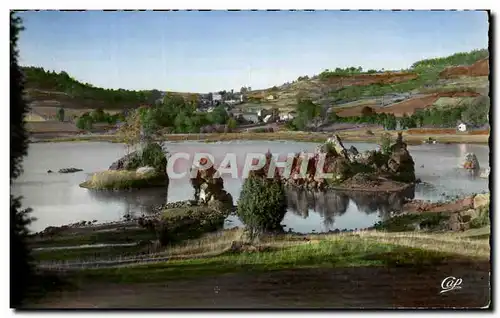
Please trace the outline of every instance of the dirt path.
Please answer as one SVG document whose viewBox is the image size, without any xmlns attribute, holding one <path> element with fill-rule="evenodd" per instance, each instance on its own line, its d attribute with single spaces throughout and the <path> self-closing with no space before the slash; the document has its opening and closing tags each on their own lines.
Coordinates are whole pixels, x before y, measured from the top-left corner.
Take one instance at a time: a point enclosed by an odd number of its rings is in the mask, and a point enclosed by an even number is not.
<svg viewBox="0 0 500 318">
<path fill-rule="evenodd" d="M 81 287 L 79 291 L 57 293 L 47 297 L 42 301 L 28 307 L 45 308 L 350 308 L 437 307 L 483 307 L 489 304 L 490 295 L 489 278 L 489 263 L 456 262 L 429 268 L 383 268 L 379 267 L 324 269 L 307 269 L 262 273 L 247 273 L 229 274 L 201 279 L 148 284 L 103 284 L 89 283 Z M 462 279 L 461 289 L 440 293 L 442 279 L 452 276 Z"/>
</svg>

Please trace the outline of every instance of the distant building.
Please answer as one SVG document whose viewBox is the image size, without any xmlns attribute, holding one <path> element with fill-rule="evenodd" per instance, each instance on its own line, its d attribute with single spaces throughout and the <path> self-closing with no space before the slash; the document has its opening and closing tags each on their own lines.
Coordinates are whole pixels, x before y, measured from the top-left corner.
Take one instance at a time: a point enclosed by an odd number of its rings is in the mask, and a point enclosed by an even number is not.
<svg viewBox="0 0 500 318">
<path fill-rule="evenodd" d="M 288 121 L 293 120 L 295 116 L 293 116 L 295 115 L 291 112 L 287 113 L 281 113 L 279 116 L 280 121 Z"/>
<path fill-rule="evenodd" d="M 218 104 L 220 104 L 222 101 L 222 95 L 219 93 L 212 93 L 212 103 L 213 105 Z"/>
<path fill-rule="evenodd" d="M 461 123 L 457 125 L 457 130 L 461 132 L 463 132 L 467 131 L 467 125 L 465 123 Z"/>
<path fill-rule="evenodd" d="M 246 113 L 242 114 L 242 116 L 246 121 L 254 123 L 258 123 L 259 122 L 259 118 L 256 114 L 252 113 Z"/>
</svg>

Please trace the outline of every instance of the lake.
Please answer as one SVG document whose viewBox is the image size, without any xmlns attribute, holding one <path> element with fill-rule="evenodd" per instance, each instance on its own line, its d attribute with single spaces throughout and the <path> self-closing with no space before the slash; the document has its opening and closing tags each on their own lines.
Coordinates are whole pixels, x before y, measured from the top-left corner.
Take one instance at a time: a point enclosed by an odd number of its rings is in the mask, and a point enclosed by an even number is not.
<svg viewBox="0 0 500 318">
<path fill-rule="evenodd" d="M 95 192 L 78 187 L 91 173 L 108 169 L 109 165 L 126 153 L 126 147 L 121 144 L 90 142 L 69 143 L 40 143 L 30 144 L 28 154 L 23 163 L 24 172 L 12 187 L 12 194 L 24 196 L 23 206 L 32 208 L 37 221 L 32 223 L 31 230 L 39 231 L 49 226 L 57 226 L 84 220 L 104 222 L 121 220 L 125 214 L 139 215 L 148 213 L 153 206 L 167 202 L 192 199 L 194 192 L 187 177 L 171 181 L 168 189 L 154 189 L 126 192 Z M 318 193 L 299 191 L 287 192 L 288 211 L 282 223 L 285 228 L 304 233 L 313 231 L 320 232 L 338 229 L 364 228 L 389 217 L 389 212 L 400 209 L 403 197 L 437 201 L 442 200 L 445 195 L 461 195 L 489 191 L 488 180 L 471 176 L 458 166 L 468 152 L 475 153 L 482 169 L 489 167 L 489 147 L 485 145 L 461 144 L 428 144 L 408 147 L 415 162 L 416 175 L 425 183 L 417 185 L 413 191 L 399 195 L 380 195 L 338 192 Z M 285 155 L 303 150 L 313 152 L 318 143 L 283 141 L 234 141 L 232 142 L 208 143 L 192 142 L 166 143 L 169 153 L 184 152 L 188 153 L 205 152 L 214 155 L 217 164 L 229 152 L 236 153 L 239 166 L 243 166 L 245 153 L 271 152 Z M 225 190 L 232 194 L 235 204 L 240 194 L 242 178 L 234 179 L 227 176 L 224 180 Z M 359 143 L 345 143 L 346 148 L 353 145 L 361 151 L 377 148 L 377 144 Z M 75 167 L 85 170 L 72 174 L 47 173 L 47 169 L 54 171 L 69 167 Z M 177 160 L 174 171 L 186 171 L 192 164 L 186 160 Z M 237 226 L 241 224 L 235 216 L 228 218 L 227 227 Z"/>
</svg>

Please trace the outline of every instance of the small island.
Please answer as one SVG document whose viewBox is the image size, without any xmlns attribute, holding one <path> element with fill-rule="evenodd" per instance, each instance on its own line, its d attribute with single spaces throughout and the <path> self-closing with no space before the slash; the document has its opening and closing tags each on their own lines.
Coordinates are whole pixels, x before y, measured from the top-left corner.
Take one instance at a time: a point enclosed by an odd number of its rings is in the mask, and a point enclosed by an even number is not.
<svg viewBox="0 0 500 318">
<path fill-rule="evenodd" d="M 95 190 L 126 190 L 157 187 L 167 187 L 169 183 L 169 179 L 166 170 L 168 159 L 162 146 L 159 143 L 151 142 L 146 144 L 139 150 L 133 151 L 112 164 L 107 171 L 98 172 L 93 174 L 88 180 L 80 184 L 80 187 Z"/>
<path fill-rule="evenodd" d="M 388 192 L 401 191 L 411 186 L 417 182 L 413 158 L 407 149 L 407 145 L 403 140 L 401 133 L 393 144 L 389 136 L 383 138 L 379 150 L 371 150 L 361 153 L 353 146 L 346 150 L 338 134 L 328 140 L 317 148 L 313 157 L 308 159 L 306 175 L 300 175 L 300 169 L 306 165 L 302 162 L 305 158 L 304 153 L 297 153 L 292 164 L 290 176 L 284 179 L 286 186 L 302 188 L 312 190 L 344 190 L 355 191 Z M 330 174 L 330 178 L 318 177 L 317 170 L 322 156 L 324 159 L 323 174 Z"/>
</svg>

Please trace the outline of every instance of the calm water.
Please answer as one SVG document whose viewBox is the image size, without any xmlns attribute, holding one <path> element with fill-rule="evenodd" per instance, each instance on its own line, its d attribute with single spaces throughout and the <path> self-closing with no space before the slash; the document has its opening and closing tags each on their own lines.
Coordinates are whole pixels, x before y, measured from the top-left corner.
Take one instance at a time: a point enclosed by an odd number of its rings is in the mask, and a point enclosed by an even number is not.
<svg viewBox="0 0 500 318">
<path fill-rule="evenodd" d="M 12 189 L 13 194 L 24 196 L 23 205 L 34 209 L 32 215 L 38 219 L 30 227 L 36 232 L 50 225 L 55 226 L 85 220 L 97 220 L 101 222 L 120 220 L 125 214 L 137 214 L 148 213 L 153 205 L 192 198 L 193 190 L 187 178 L 171 181 L 168 189 L 155 189 L 118 193 L 89 191 L 78 186 L 90 173 L 107 169 L 111 163 L 125 154 L 126 149 L 123 145 L 107 143 L 41 143 L 30 145 L 28 156 L 24 162 L 24 174 L 17 180 Z M 430 185 L 417 185 L 416 190 L 402 195 L 377 195 L 330 192 L 326 194 L 293 191 L 288 194 L 289 211 L 282 222 L 285 226 L 299 232 L 324 231 L 339 229 L 350 229 L 367 227 L 382 219 L 387 218 L 390 211 L 400 207 L 403 196 L 434 201 L 442 199 L 444 192 L 448 195 L 459 195 L 484 191 L 488 191 L 488 179 L 472 178 L 458 166 L 467 152 L 475 152 L 482 168 L 489 167 L 489 148 L 485 145 L 453 145 L 435 144 L 408 147 L 416 163 L 416 176 Z M 227 152 L 237 153 L 238 166 L 242 167 L 246 153 L 270 151 L 281 154 L 294 153 L 302 150 L 313 151 L 317 143 L 245 141 L 235 141 L 220 143 L 199 143 L 195 142 L 173 143 L 167 145 L 169 153 L 186 152 L 191 154 L 195 152 L 206 152 L 214 155 L 216 163 L 220 162 Z M 225 177 L 225 189 L 232 195 L 234 200 L 238 199 L 242 180 Z M 50 169 L 54 171 L 67 167 L 77 167 L 85 171 L 72 174 L 46 173 Z M 191 163 L 182 159 L 177 161 L 174 167 L 176 172 L 185 171 Z M 376 148 L 376 144 L 351 143 L 361 151 Z M 239 219 L 230 216 L 227 227 L 240 225 Z"/>
</svg>

